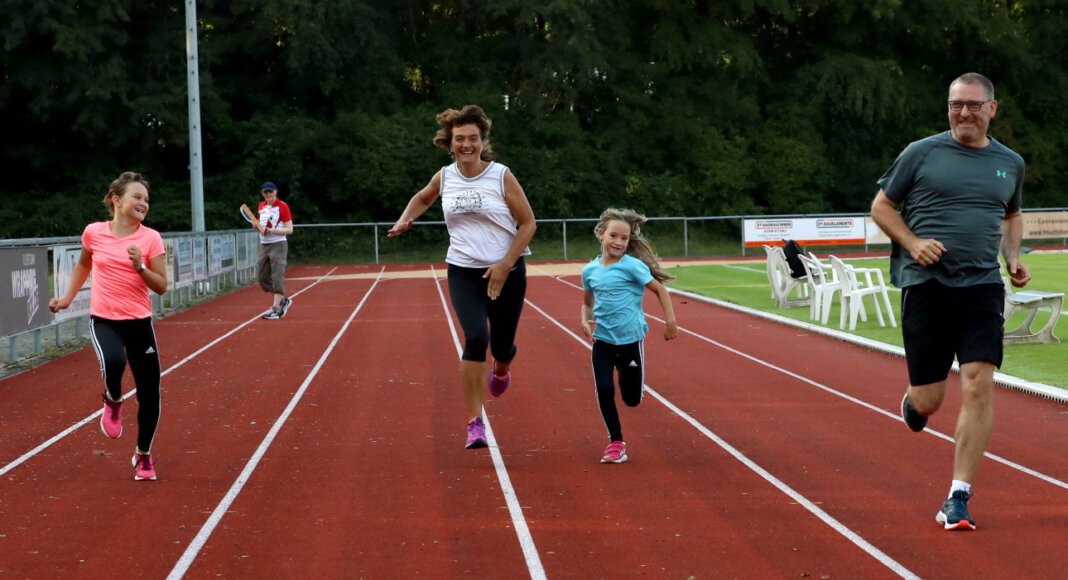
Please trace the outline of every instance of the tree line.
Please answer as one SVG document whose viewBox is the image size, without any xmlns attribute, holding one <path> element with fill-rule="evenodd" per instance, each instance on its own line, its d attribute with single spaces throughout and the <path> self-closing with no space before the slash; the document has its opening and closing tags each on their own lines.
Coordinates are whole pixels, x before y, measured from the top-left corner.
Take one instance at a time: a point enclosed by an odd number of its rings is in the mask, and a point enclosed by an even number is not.
<svg viewBox="0 0 1068 580">
<path fill-rule="evenodd" d="M 949 82 L 963 72 L 978 71 L 994 80 L 1000 107 L 990 132 L 1028 160 L 1025 207 L 1065 206 L 1059 183 L 1068 172 L 1062 97 L 1068 93 L 1068 14 L 1061 0 L 390 0 L 200 0 L 197 4 L 205 211 L 208 230 L 238 227 L 237 205 L 259 199 L 258 185 L 269 180 L 279 184 L 299 223 L 392 220 L 449 156 L 431 144 L 437 111 L 476 102 L 493 118 L 493 148 L 519 178 L 539 218 L 591 217 L 612 204 L 663 216 L 866 211 L 877 179 L 906 143 L 949 128 L 944 104 Z M 191 229 L 184 2 L 177 0 L 0 0 L 0 108 L 6 142 L 0 150 L 3 238 L 78 234 L 86 222 L 106 217 L 101 202 L 107 183 L 125 169 L 142 171 L 152 184 L 150 224 L 166 232 Z"/>
</svg>

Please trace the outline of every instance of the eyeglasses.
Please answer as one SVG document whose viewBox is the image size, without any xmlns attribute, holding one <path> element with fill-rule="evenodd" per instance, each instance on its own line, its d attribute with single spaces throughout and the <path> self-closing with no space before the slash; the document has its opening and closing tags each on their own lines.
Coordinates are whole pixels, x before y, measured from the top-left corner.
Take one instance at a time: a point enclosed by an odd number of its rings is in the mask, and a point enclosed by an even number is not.
<svg viewBox="0 0 1068 580">
<path fill-rule="evenodd" d="M 965 106 L 972 112 L 978 112 L 985 104 L 993 102 L 989 100 L 977 101 L 971 101 L 949 100 L 947 103 L 950 110 L 957 112 L 962 111 Z"/>
</svg>

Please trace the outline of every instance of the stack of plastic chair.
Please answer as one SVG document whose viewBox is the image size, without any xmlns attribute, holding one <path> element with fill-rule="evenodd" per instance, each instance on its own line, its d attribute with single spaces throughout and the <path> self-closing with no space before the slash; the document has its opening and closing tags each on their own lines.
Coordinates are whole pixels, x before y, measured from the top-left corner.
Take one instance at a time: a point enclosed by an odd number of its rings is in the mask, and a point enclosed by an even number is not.
<svg viewBox="0 0 1068 580">
<path fill-rule="evenodd" d="M 807 277 L 793 278 L 782 248 L 777 246 L 765 246 L 767 254 L 767 273 L 772 296 L 779 308 L 809 306 L 811 298 L 807 281 Z"/>
</svg>

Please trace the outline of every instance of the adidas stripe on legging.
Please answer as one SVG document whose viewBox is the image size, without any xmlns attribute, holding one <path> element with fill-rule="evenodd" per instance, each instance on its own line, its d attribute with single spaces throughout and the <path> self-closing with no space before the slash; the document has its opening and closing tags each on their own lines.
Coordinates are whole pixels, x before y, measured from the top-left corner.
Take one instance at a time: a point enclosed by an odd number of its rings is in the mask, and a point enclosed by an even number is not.
<svg viewBox="0 0 1068 580">
<path fill-rule="evenodd" d="M 160 387 L 161 369 L 152 319 L 148 318 L 132 320 L 113 320 L 92 316 L 90 320 L 90 336 L 96 352 L 106 389 L 112 400 L 122 400 L 122 378 L 128 361 L 133 376 L 137 392 L 138 410 L 137 416 L 138 424 L 137 448 L 143 452 L 150 452 L 160 415 L 161 405 Z"/>
<path fill-rule="evenodd" d="M 621 398 L 628 407 L 636 407 L 641 403 L 644 393 L 644 340 L 622 345 L 614 345 L 597 339 L 593 344 L 591 359 L 598 403 L 609 437 L 610 441 L 624 441 L 620 421 L 615 401 L 615 376 L 617 372 Z"/>
</svg>

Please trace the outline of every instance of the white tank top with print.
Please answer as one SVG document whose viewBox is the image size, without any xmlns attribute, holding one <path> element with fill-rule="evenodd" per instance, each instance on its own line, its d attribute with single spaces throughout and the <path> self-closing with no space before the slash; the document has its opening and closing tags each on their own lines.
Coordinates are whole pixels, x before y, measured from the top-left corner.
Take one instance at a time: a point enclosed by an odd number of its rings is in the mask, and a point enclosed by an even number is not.
<svg viewBox="0 0 1068 580">
<path fill-rule="evenodd" d="M 511 246 L 517 233 L 517 223 L 505 201 L 504 184 L 504 175 L 508 168 L 502 164 L 491 161 L 484 171 L 476 177 L 468 178 L 462 175 L 456 163 L 441 168 L 441 197 L 445 220 L 450 236 L 450 244 L 446 258 L 447 263 L 463 267 L 480 268 L 490 267 L 504 258 Z M 529 247 L 524 249 L 523 256 L 531 254 Z"/>
</svg>

